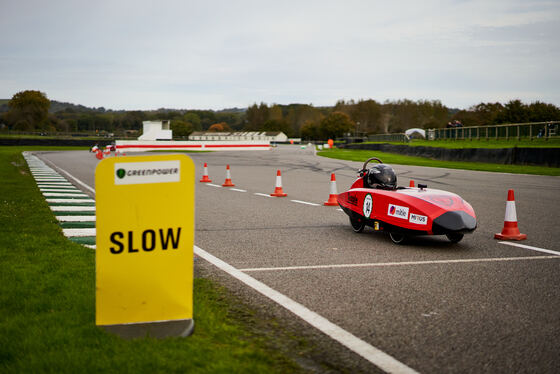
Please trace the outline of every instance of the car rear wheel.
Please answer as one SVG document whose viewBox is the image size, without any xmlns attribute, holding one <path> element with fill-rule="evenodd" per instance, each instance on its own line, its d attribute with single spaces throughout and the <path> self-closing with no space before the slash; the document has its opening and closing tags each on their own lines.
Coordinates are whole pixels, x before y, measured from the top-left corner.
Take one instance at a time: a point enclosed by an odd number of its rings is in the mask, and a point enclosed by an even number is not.
<svg viewBox="0 0 560 374">
<path fill-rule="evenodd" d="M 464 235 L 465 234 L 455 233 L 448 233 L 450 234 L 446 234 L 447 238 L 453 243 L 457 243 L 459 242 L 463 239 Z"/>
<path fill-rule="evenodd" d="M 350 223 L 355 233 L 360 233 L 364 230 L 365 226 L 365 222 L 350 218 Z"/>
<path fill-rule="evenodd" d="M 389 235 L 394 244 L 403 244 L 406 240 L 406 236 L 402 234 L 398 233 L 390 232 Z"/>
</svg>

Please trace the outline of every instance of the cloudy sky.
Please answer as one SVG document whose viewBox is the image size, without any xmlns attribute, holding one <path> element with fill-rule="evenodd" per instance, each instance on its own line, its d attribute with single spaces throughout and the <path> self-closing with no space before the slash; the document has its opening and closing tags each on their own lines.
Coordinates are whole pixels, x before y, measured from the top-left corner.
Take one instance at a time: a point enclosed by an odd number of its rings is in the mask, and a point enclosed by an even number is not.
<svg viewBox="0 0 560 374">
<path fill-rule="evenodd" d="M 17 92 L 29 89 L 44 91 L 50 99 L 110 109 L 155 109 L 159 108 L 210 109 L 245 107 L 254 103 L 308 103 L 316 106 L 333 105 L 340 99 L 411 100 L 438 100 L 450 107 L 466 108 L 481 102 L 504 102 L 518 98 L 525 102 L 542 101 L 560 106 L 560 1 L 516 0 L 328 1 L 292 1 L 162 0 L 158 1 L 82 0 L 0 0 L 0 98 L 10 98 Z"/>
</svg>

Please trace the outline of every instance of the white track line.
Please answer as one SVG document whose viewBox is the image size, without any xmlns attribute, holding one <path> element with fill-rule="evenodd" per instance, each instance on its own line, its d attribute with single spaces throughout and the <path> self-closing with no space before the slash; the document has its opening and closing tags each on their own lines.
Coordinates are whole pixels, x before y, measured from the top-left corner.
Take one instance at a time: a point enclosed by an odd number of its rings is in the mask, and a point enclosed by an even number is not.
<svg viewBox="0 0 560 374">
<path fill-rule="evenodd" d="M 75 199 L 71 198 L 65 199 L 61 199 L 53 198 L 55 199 L 46 198 L 47 203 L 68 203 L 72 204 L 89 203 L 94 203 L 95 201 L 89 198 L 89 195 L 88 198 L 80 199 Z"/>
<path fill-rule="evenodd" d="M 95 236 L 96 234 L 96 229 L 94 228 L 71 228 L 67 229 L 62 229 L 63 233 L 66 237 L 76 237 L 91 236 Z"/>
<path fill-rule="evenodd" d="M 218 188 L 222 188 L 222 186 L 220 185 L 215 184 L 211 183 L 204 183 L 208 186 L 216 187 Z"/>
<path fill-rule="evenodd" d="M 273 271 L 294 270 L 328 269 L 339 268 L 352 268 L 375 267 L 407 266 L 414 265 L 448 264 L 463 263 L 492 262 L 502 262 L 528 260 L 556 259 L 560 257 L 556 256 L 530 256 L 528 257 L 494 258 L 469 259 L 453 260 L 443 260 L 421 261 L 398 262 L 378 263 L 346 264 L 318 265 L 302 266 L 280 267 L 256 268 L 251 268 L 239 269 L 239 271 L 246 272 Z"/>
<path fill-rule="evenodd" d="M 247 190 L 240 189 L 234 188 L 230 188 L 231 191 L 243 192 L 247 192 Z"/>
<path fill-rule="evenodd" d="M 69 182 L 47 182 L 49 183 L 43 182 L 37 182 L 37 184 L 40 188 L 45 187 L 65 187 L 70 186 L 75 187 Z"/>
<path fill-rule="evenodd" d="M 56 219 L 61 222 L 95 222 L 96 220 L 96 216 L 56 216 Z"/>
<path fill-rule="evenodd" d="M 499 244 L 503 244 L 528 249 L 535 251 L 552 254 L 560 256 L 560 252 L 531 246 L 521 244 L 517 243 L 511 242 L 500 241 Z"/>
<path fill-rule="evenodd" d="M 76 192 L 74 193 L 79 193 L 83 194 L 83 191 L 80 190 L 74 187 L 68 188 L 47 188 L 41 187 L 40 190 L 41 192 L 46 193 L 54 193 L 58 192 L 67 193 L 71 193 Z"/>
<path fill-rule="evenodd" d="M 50 210 L 57 212 L 78 212 L 82 211 L 86 212 L 95 211 L 96 206 L 50 206 Z"/>
<path fill-rule="evenodd" d="M 42 192 L 45 197 L 78 197 L 89 198 L 89 195 L 84 194 L 81 190 L 75 190 L 78 192 Z"/>
<path fill-rule="evenodd" d="M 308 202 L 297 200 L 289 200 L 295 203 L 303 204 L 313 206 L 320 206 L 320 204 L 319 204 Z"/>
<path fill-rule="evenodd" d="M 268 286 L 237 269 L 225 262 L 194 245 L 194 253 L 235 278 L 277 303 L 333 339 L 388 373 L 417 373 L 417 372 L 389 355 L 357 337 L 349 332 L 334 324 L 325 318 Z"/>
<path fill-rule="evenodd" d="M 254 193 L 254 195 L 265 197 L 270 197 L 268 198 L 273 197 L 268 194 L 258 193 Z"/>
</svg>

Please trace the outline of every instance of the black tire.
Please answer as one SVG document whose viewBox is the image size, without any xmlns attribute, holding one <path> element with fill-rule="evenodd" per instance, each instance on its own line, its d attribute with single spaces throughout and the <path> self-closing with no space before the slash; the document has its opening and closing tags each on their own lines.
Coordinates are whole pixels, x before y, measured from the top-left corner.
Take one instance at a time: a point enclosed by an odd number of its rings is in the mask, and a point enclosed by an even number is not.
<svg viewBox="0 0 560 374">
<path fill-rule="evenodd" d="M 352 227 L 354 232 L 359 233 L 360 233 L 364 230 L 365 226 L 365 222 L 364 221 L 360 221 L 350 218 L 350 223 Z"/>
<path fill-rule="evenodd" d="M 393 242 L 394 243 L 399 245 L 405 243 L 407 238 L 405 235 L 399 233 L 391 232 L 389 234 L 390 237 Z"/>
<path fill-rule="evenodd" d="M 464 235 L 465 234 L 455 233 L 448 233 L 450 234 L 446 234 L 447 238 L 453 243 L 457 243 L 461 241 L 463 239 Z"/>
</svg>

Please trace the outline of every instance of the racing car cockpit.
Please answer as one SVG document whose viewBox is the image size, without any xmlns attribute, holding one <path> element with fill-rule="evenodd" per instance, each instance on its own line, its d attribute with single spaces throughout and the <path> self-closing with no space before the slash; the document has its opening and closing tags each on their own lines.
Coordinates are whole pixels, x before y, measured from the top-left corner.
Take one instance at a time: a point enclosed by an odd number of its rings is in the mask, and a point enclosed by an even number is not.
<svg viewBox="0 0 560 374">
<path fill-rule="evenodd" d="M 390 165 L 382 163 L 379 159 L 375 158 L 371 158 L 366 161 L 360 173 L 363 179 L 363 183 L 365 188 L 377 188 L 382 189 L 393 190 L 397 188 L 397 178 L 395 173 L 393 169 Z M 379 162 L 378 164 L 374 165 L 368 169 L 367 164 L 370 160 L 375 160 Z"/>
</svg>

